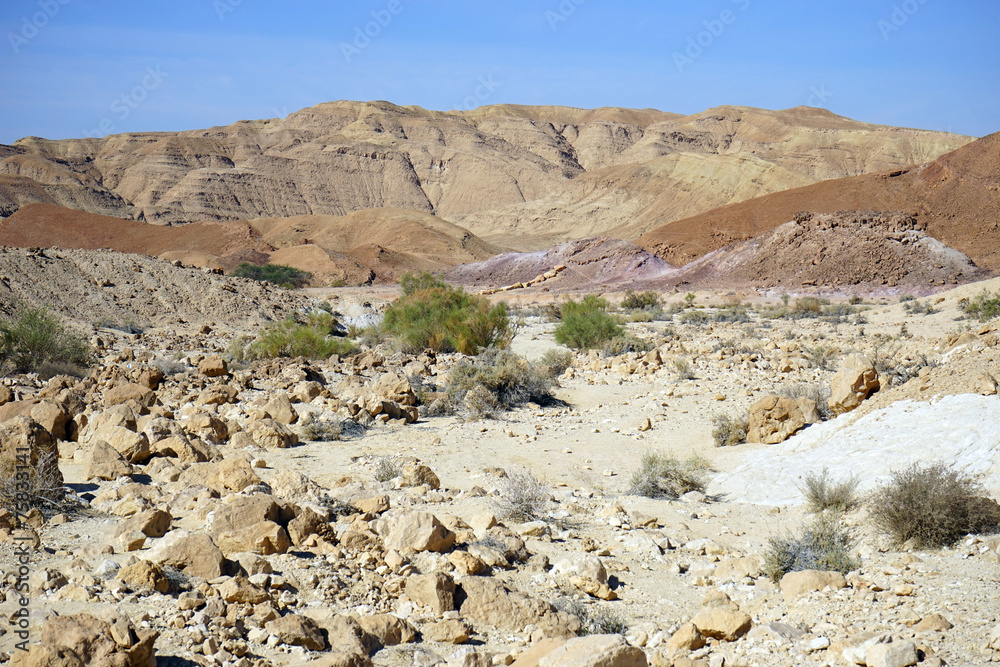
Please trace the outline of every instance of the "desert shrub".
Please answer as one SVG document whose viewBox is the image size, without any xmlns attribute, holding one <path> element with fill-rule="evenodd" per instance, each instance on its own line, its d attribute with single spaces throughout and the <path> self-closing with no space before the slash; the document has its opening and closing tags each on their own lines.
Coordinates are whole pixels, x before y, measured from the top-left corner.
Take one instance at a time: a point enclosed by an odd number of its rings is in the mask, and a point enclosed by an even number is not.
<svg viewBox="0 0 1000 667">
<path fill-rule="evenodd" d="M 818 297 L 806 297 L 797 298 L 790 314 L 793 318 L 802 318 L 817 317 L 821 314 L 822 304 Z"/>
<path fill-rule="evenodd" d="M 551 500 L 551 494 L 548 488 L 528 470 L 512 470 L 497 479 L 497 487 L 498 495 L 494 503 L 502 516 L 517 521 L 529 521 L 541 518 L 545 508 Z"/>
<path fill-rule="evenodd" d="M 934 308 L 929 302 L 916 300 L 912 300 L 904 303 L 903 306 L 904 311 L 910 314 L 917 314 L 930 315 L 939 312 L 938 309 Z"/>
<path fill-rule="evenodd" d="M 569 597 L 563 597 L 552 602 L 557 610 L 577 618 L 580 622 L 580 628 L 577 632 L 578 636 L 610 634 L 624 634 L 627 626 L 624 620 L 615 612 L 593 604 L 589 605 L 584 605 L 577 600 Z"/>
<path fill-rule="evenodd" d="M 918 376 L 921 369 L 927 367 L 932 368 L 938 365 L 938 361 L 929 359 L 922 353 L 914 357 L 906 357 L 902 351 L 902 344 L 899 340 L 885 334 L 876 334 L 876 341 L 868 355 L 878 373 L 881 384 L 885 387 L 901 385 Z"/>
<path fill-rule="evenodd" d="M 851 305 L 846 303 L 840 303 L 823 306 L 821 312 L 824 318 L 830 321 L 837 322 L 841 322 L 845 319 L 857 313 L 858 309 Z"/>
<path fill-rule="evenodd" d="M 486 347 L 507 347 L 514 334 L 514 327 L 509 318 L 506 303 L 492 305 L 484 297 L 467 294 L 462 288 L 454 288 L 425 272 L 418 274 L 407 274 L 402 277 L 403 296 L 387 308 L 382 324 L 384 332 L 398 340 L 404 350 L 414 353 L 427 349 L 438 351 L 455 351 L 465 354 L 475 354 Z"/>
<path fill-rule="evenodd" d="M 632 352 L 645 352 L 651 350 L 651 344 L 645 340 L 626 332 L 611 339 L 605 342 L 601 349 L 604 356 L 611 357 Z"/>
<path fill-rule="evenodd" d="M 729 322 L 738 323 L 745 323 L 751 321 L 747 309 L 743 307 L 727 307 L 716 312 L 712 318 L 714 322 L 721 323 Z"/>
<path fill-rule="evenodd" d="M 713 425 L 712 436 L 716 446 L 733 446 L 746 442 L 747 429 L 748 425 L 748 417 L 744 415 L 740 417 L 735 417 L 725 413 L 719 413 L 713 416 Z"/>
<path fill-rule="evenodd" d="M 22 515 L 33 509 L 41 511 L 45 516 L 50 517 L 59 512 L 68 511 L 69 504 L 63 483 L 60 478 L 57 453 L 52 452 L 39 455 L 35 463 L 27 466 L 18 465 L 13 458 L 0 463 L 0 506 L 16 515 Z"/>
<path fill-rule="evenodd" d="M 231 272 L 230 276 L 271 283 L 289 289 L 302 287 L 308 284 L 312 274 L 308 272 L 289 266 L 271 264 L 259 265 L 244 262 L 239 265 Z"/>
<path fill-rule="evenodd" d="M 963 299 L 960 304 L 966 318 L 971 319 L 977 319 L 981 321 L 987 321 L 1000 316 L 1000 293 L 991 293 L 987 291 L 983 291 L 971 300 L 967 300 Z"/>
<path fill-rule="evenodd" d="M 798 534 L 781 537 L 771 537 L 764 556 L 764 572 L 776 583 L 787 573 L 805 570 L 836 571 L 846 574 L 860 566 L 860 562 L 852 553 L 857 543 L 853 534 L 839 522 L 835 514 L 825 513 L 819 515 Z"/>
<path fill-rule="evenodd" d="M 680 322 L 683 324 L 688 324 L 697 325 L 704 324 L 710 321 L 710 316 L 703 312 L 696 310 L 689 310 L 681 313 L 680 316 Z"/>
<path fill-rule="evenodd" d="M 864 303 L 864 299 L 858 295 L 854 295 L 850 297 L 848 304 L 853 305 L 859 305 Z"/>
<path fill-rule="evenodd" d="M 624 334 L 624 329 L 606 312 L 607 301 L 592 294 L 586 296 L 581 302 L 569 301 L 561 305 L 561 321 L 555 332 L 555 342 L 577 349 L 598 347 L 615 337 Z"/>
<path fill-rule="evenodd" d="M 860 481 L 856 474 L 839 481 L 835 481 L 830 478 L 828 469 L 824 468 L 822 473 L 809 473 L 804 477 L 801 489 L 806 500 L 806 508 L 808 512 L 819 513 L 830 510 L 843 513 L 851 510 L 858 506 L 860 500 L 857 489 Z"/>
<path fill-rule="evenodd" d="M 394 456 L 380 456 L 375 459 L 374 466 L 374 476 L 376 481 L 382 483 L 390 481 L 394 479 L 402 474 L 402 467 Z"/>
<path fill-rule="evenodd" d="M 115 330 L 134 335 L 143 333 L 146 328 L 137 323 L 130 317 L 126 317 L 120 321 L 105 317 L 94 321 L 93 325 L 95 329 L 102 328 Z"/>
<path fill-rule="evenodd" d="M 918 548 L 949 546 L 967 534 L 995 531 L 1000 523 L 1000 507 L 985 497 L 983 488 L 976 477 L 966 475 L 944 463 L 938 462 L 925 465 L 915 463 L 905 469 L 892 473 L 890 480 L 872 493 L 868 502 L 869 515 L 877 528 L 889 535 L 897 545 L 912 540 Z"/>
<path fill-rule="evenodd" d="M 639 469 L 633 475 L 628 493 L 653 498 L 662 498 L 675 499 L 691 491 L 705 491 L 705 478 L 709 466 L 702 459 L 692 458 L 685 461 L 658 452 L 650 451 L 642 455 Z"/>
<path fill-rule="evenodd" d="M 91 362 L 91 353 L 87 342 L 83 337 L 67 328 L 45 308 L 25 308 L 20 309 L 16 315 L 0 323 L 0 364 L 5 372 L 13 371 L 18 373 L 39 372 L 58 369 L 64 371 L 78 369 L 74 375 L 79 375 L 79 369 L 87 367 Z"/>
<path fill-rule="evenodd" d="M 831 346 L 822 344 L 814 346 L 806 346 L 802 351 L 815 368 L 826 371 L 831 369 L 837 353 L 837 349 Z"/>
<path fill-rule="evenodd" d="M 542 373 L 550 377 L 555 378 L 563 374 L 573 364 L 573 353 L 567 350 L 553 349 L 548 350 L 543 354 L 538 363 L 539 368 Z"/>
<path fill-rule="evenodd" d="M 307 441 L 318 442 L 331 442 L 341 440 L 344 434 L 341 422 L 334 420 L 326 420 L 322 419 L 311 421 L 301 426 L 299 430 L 299 434 L 301 438 Z"/>
<path fill-rule="evenodd" d="M 651 310 L 657 308 L 661 305 L 661 300 L 659 295 L 653 291 L 644 291 L 638 293 L 628 289 L 622 301 L 620 306 L 622 310 Z"/>
<path fill-rule="evenodd" d="M 552 400 L 553 377 L 513 352 L 489 348 L 473 359 L 459 361 L 449 372 L 446 390 L 455 405 L 465 404 L 472 418 L 486 417 L 524 404 L 530 401 L 544 405 Z"/>
<path fill-rule="evenodd" d="M 240 337 L 232 341 L 227 351 L 232 358 L 238 361 L 265 359 L 284 357 L 326 358 L 334 354 L 346 354 L 355 349 L 351 341 L 332 335 L 337 321 L 327 313 L 320 311 L 307 316 L 307 322 L 300 322 L 294 317 L 269 325 L 257 338 L 248 344 L 245 338 Z"/>
<path fill-rule="evenodd" d="M 822 420 L 829 420 L 833 415 L 828 403 L 831 393 L 829 385 L 817 382 L 818 383 L 787 385 L 779 388 L 776 392 L 777 395 L 794 400 L 801 398 L 805 398 L 814 402 Z"/>
<path fill-rule="evenodd" d="M 677 381 L 684 380 L 694 379 L 695 375 L 688 360 L 682 357 L 676 357 L 673 362 L 673 370 Z"/>
</svg>

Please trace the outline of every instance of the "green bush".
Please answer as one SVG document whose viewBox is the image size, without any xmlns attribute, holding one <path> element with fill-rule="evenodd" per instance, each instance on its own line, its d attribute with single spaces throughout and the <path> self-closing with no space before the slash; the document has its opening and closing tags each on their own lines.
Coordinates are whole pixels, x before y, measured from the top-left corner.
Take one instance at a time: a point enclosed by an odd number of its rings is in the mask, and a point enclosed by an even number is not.
<svg viewBox="0 0 1000 667">
<path fill-rule="evenodd" d="M 821 473 L 809 473 L 804 477 L 802 490 L 807 502 L 806 508 L 809 513 L 819 513 L 830 510 L 843 513 L 854 509 L 860 502 L 857 490 L 859 479 L 856 475 L 840 481 L 834 481 L 830 478 L 828 469 L 824 469 Z"/>
<path fill-rule="evenodd" d="M 606 312 L 607 301 L 592 294 L 587 296 L 580 302 L 568 301 L 561 306 L 561 322 L 555 331 L 555 338 L 558 343 L 577 349 L 588 349 L 598 347 L 610 340 L 623 334 L 625 330 Z"/>
<path fill-rule="evenodd" d="M 984 322 L 1000 316 L 1000 293 L 992 293 L 985 291 L 970 300 L 964 300 L 960 302 L 966 317 L 971 319 L 974 318 Z"/>
<path fill-rule="evenodd" d="M 661 304 L 660 296 L 655 291 L 646 291 L 638 293 L 628 289 L 622 301 L 620 306 L 622 310 L 652 310 L 658 308 Z"/>
<path fill-rule="evenodd" d="M 745 415 L 739 418 L 723 413 L 718 413 L 713 418 L 713 428 L 712 435 L 716 446 L 734 446 L 746 442 L 748 419 Z"/>
<path fill-rule="evenodd" d="M 22 308 L 15 316 L 0 323 L 0 360 L 6 372 L 12 371 L 19 373 L 56 371 L 52 373 L 77 371 L 70 374 L 79 374 L 79 369 L 86 367 L 91 363 L 90 349 L 85 339 L 67 328 L 58 320 L 50 314 L 47 308 Z"/>
<path fill-rule="evenodd" d="M 708 467 L 705 461 L 697 458 L 692 458 L 685 461 L 650 450 L 642 456 L 639 470 L 634 473 L 631 482 L 631 487 L 628 493 L 653 498 L 675 499 L 691 491 L 705 491 L 705 477 Z"/>
<path fill-rule="evenodd" d="M 292 317 L 270 325 L 251 343 L 247 337 L 238 337 L 232 341 L 227 351 L 237 361 L 268 359 L 282 357 L 326 358 L 334 354 L 344 355 L 354 350 L 354 346 L 350 341 L 332 334 L 337 324 L 336 320 L 328 313 L 321 311 L 307 316 L 307 322 L 301 322 Z"/>
<path fill-rule="evenodd" d="M 245 278 L 258 281 L 271 283 L 286 288 L 298 288 L 307 285 L 312 276 L 311 273 L 289 266 L 271 264 L 259 265 L 244 262 L 239 265 L 231 272 L 230 276 Z"/>
<path fill-rule="evenodd" d="M 510 351 L 489 348 L 473 359 L 460 361 L 449 372 L 446 390 L 455 405 L 464 405 L 471 419 L 495 417 L 498 413 L 531 401 L 540 404 L 546 404 L 552 400 L 553 377 L 542 369 Z"/>
<path fill-rule="evenodd" d="M 429 349 L 437 351 L 455 351 L 465 354 L 476 354 L 486 347 L 507 347 L 514 334 L 514 327 L 509 318 L 506 303 L 492 305 L 483 297 L 468 294 L 460 288 L 454 288 L 425 272 L 420 274 L 405 274 L 401 280 L 403 296 L 387 308 L 382 325 L 383 331 L 397 340 L 406 351 L 414 353 Z"/>
<path fill-rule="evenodd" d="M 924 465 L 915 463 L 903 470 L 892 473 L 890 480 L 872 493 L 868 501 L 869 515 L 876 527 L 889 535 L 897 545 L 912 540 L 917 548 L 949 546 L 967 534 L 995 531 L 1000 523 L 1000 506 L 985 497 L 983 488 L 975 477 L 966 475 L 941 462 Z"/>
<path fill-rule="evenodd" d="M 764 558 L 764 571 L 776 583 L 787 573 L 805 570 L 836 571 L 845 574 L 860 567 L 860 562 L 852 553 L 857 541 L 850 531 L 841 525 L 835 515 L 825 513 L 820 515 L 797 536 L 771 537 Z"/>
</svg>

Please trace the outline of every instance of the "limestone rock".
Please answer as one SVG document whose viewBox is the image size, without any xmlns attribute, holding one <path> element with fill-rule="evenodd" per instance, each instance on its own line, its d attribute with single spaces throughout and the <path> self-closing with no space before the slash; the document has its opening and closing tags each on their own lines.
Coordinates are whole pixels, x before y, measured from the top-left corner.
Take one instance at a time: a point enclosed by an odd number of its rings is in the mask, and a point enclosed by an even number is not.
<svg viewBox="0 0 1000 667">
<path fill-rule="evenodd" d="M 378 515 L 387 511 L 390 507 L 390 498 L 386 495 L 379 495 L 365 498 L 355 499 L 350 504 L 360 512 L 368 514 Z"/>
<path fill-rule="evenodd" d="M 571 639 L 541 658 L 538 663 L 539 667 L 646 667 L 648 663 L 645 654 L 641 648 L 630 646 L 620 634 L 611 634 L 607 635 L 591 635 Z"/>
<path fill-rule="evenodd" d="M 257 445 L 266 449 L 274 449 L 291 447 L 299 442 L 298 437 L 288 426 L 270 418 L 265 418 L 250 422 L 247 426 L 246 431 Z"/>
<path fill-rule="evenodd" d="M 429 609 L 435 614 L 440 615 L 447 611 L 454 611 L 455 583 L 449 575 L 439 572 L 425 574 L 413 575 L 406 579 L 405 591 L 408 598 Z"/>
<path fill-rule="evenodd" d="M 133 466 L 123 457 L 119 451 L 103 440 L 95 440 L 91 445 L 89 450 L 84 459 L 83 474 L 85 479 L 114 480 L 124 476 L 130 476 L 133 472 Z"/>
<path fill-rule="evenodd" d="M 156 393 L 147 386 L 135 383 L 129 383 L 116 386 L 108 390 L 105 394 L 104 399 L 104 403 L 106 407 L 122 404 L 132 401 L 139 405 L 148 407 L 154 404 L 156 400 Z"/>
<path fill-rule="evenodd" d="M 847 581 L 844 575 L 839 572 L 810 570 L 803 570 L 785 574 L 780 581 L 780 587 L 784 598 L 787 603 L 806 592 L 820 591 L 829 586 L 835 589 L 841 589 L 847 587 Z"/>
<path fill-rule="evenodd" d="M 879 643 L 871 647 L 865 654 L 865 664 L 869 667 L 909 667 L 917 664 L 919 659 L 916 647 L 912 641 L 895 641 L 890 643 Z"/>
<path fill-rule="evenodd" d="M 852 411 L 873 392 L 880 388 L 880 382 L 873 363 L 865 356 L 857 353 L 846 356 L 841 366 L 831 383 L 831 395 L 828 401 L 830 409 L 837 415 Z"/>
<path fill-rule="evenodd" d="M 556 610 L 551 604 L 515 591 L 510 591 L 500 582 L 488 577 L 473 576 L 462 579 L 459 583 L 465 597 L 460 609 L 462 616 L 477 625 L 482 624 L 493 626 L 502 630 L 521 632 L 527 624 L 535 624 L 548 636 L 559 637 L 573 637 L 580 628 L 580 620 Z"/>
<path fill-rule="evenodd" d="M 454 644 L 461 644 L 467 642 L 472 633 L 472 628 L 468 623 L 460 619 L 444 619 L 444 620 L 426 623 L 421 628 L 421 632 L 425 640 Z"/>
<path fill-rule="evenodd" d="M 397 519 L 385 541 L 386 548 L 402 552 L 406 550 L 443 552 L 448 550 L 454 543 L 456 535 L 445 528 L 435 516 L 429 513 L 421 512 L 414 512 L 402 516 Z"/>
<path fill-rule="evenodd" d="M 412 487 L 425 485 L 432 489 L 440 489 L 440 481 L 438 477 L 429 466 L 418 463 L 407 463 L 403 469 L 403 474 L 402 487 Z"/>
<path fill-rule="evenodd" d="M 221 598 L 228 603 L 257 604 L 267 601 L 271 598 L 266 591 L 260 587 L 250 582 L 247 578 L 238 576 L 228 578 L 218 586 L 218 592 Z"/>
<path fill-rule="evenodd" d="M 150 560 L 175 567 L 190 576 L 195 576 L 210 580 L 226 574 L 229 564 L 210 536 L 204 533 L 191 533 L 175 529 L 153 544 L 147 556 Z"/>
<path fill-rule="evenodd" d="M 765 397 L 752 405 L 749 410 L 749 419 L 747 433 L 747 441 L 755 443 L 776 444 L 782 442 L 803 427 L 806 423 L 803 414 L 795 400 L 774 395 Z"/>
<path fill-rule="evenodd" d="M 167 593 L 170 589 L 171 585 L 163 569 L 159 564 L 144 560 L 140 560 L 135 563 L 121 568 L 117 574 L 117 578 L 127 584 L 134 590 L 151 590 L 161 593 Z"/>
<path fill-rule="evenodd" d="M 707 642 L 706 638 L 694 624 L 690 622 L 681 626 L 671 637 L 668 641 L 667 647 L 670 652 L 681 651 L 689 651 L 696 650 L 705 646 Z"/>
<path fill-rule="evenodd" d="M 41 400 L 30 408 L 29 416 L 49 432 L 56 440 L 67 440 L 67 426 L 73 417 L 62 405 L 50 400 Z"/>
<path fill-rule="evenodd" d="M 735 641 L 747 633 L 752 628 L 752 618 L 744 612 L 724 593 L 718 591 L 714 591 L 705 596 L 701 610 L 692 618 L 691 623 L 706 637 L 728 641 Z"/>
<path fill-rule="evenodd" d="M 298 420 L 298 414 L 293 407 L 290 399 L 288 395 L 283 392 L 273 396 L 269 402 L 264 406 L 264 410 L 270 418 L 282 424 L 288 425 L 294 423 Z"/>
<path fill-rule="evenodd" d="M 372 390 L 379 396 L 385 399 L 396 403 L 401 406 L 412 406 L 417 404 L 417 398 L 408 379 L 404 375 L 395 373 L 385 373 L 380 378 Z"/>
<path fill-rule="evenodd" d="M 43 476 L 51 484 L 60 487 L 63 483 L 63 477 L 58 465 L 58 447 L 51 434 L 31 418 L 24 416 L 18 416 L 0 424 L 0 474 L 12 476 L 17 466 L 18 456 L 27 453 L 27 461 L 32 470 L 31 474 Z"/>
<path fill-rule="evenodd" d="M 417 632 L 410 623 L 406 620 L 390 614 L 374 614 L 376 615 L 360 616 L 357 620 L 358 624 L 365 633 L 378 639 L 383 646 L 392 646 L 415 642 L 417 638 Z"/>
<path fill-rule="evenodd" d="M 301 646 L 314 651 L 323 651 L 326 647 L 326 641 L 319 626 L 310 618 L 294 614 L 288 614 L 267 623 L 265 627 L 268 632 L 276 636 L 282 644 L 297 646 Z"/>
<path fill-rule="evenodd" d="M 227 363 L 223 358 L 217 355 L 212 355 L 206 357 L 199 362 L 198 367 L 198 372 L 207 377 L 218 377 L 228 375 L 229 371 Z"/>
<path fill-rule="evenodd" d="M 32 645 L 28 652 L 15 651 L 10 664 L 14 666 L 25 667 L 84 665 L 88 667 L 155 667 L 154 643 L 159 634 L 154 631 L 135 628 L 127 618 L 117 616 L 110 622 L 88 614 L 49 616 L 42 628 L 39 643 Z"/>
</svg>

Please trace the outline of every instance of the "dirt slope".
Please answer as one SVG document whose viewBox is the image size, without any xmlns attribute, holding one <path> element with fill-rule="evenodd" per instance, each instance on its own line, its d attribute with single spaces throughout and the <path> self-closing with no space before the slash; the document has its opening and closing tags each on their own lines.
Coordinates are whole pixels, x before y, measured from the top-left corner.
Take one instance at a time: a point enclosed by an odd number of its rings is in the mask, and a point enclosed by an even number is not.
<svg viewBox="0 0 1000 667">
<path fill-rule="evenodd" d="M 897 210 L 915 213 L 930 235 L 966 254 L 982 268 L 1000 271 L 1000 132 L 980 139 L 928 163 L 888 172 L 827 181 L 734 204 L 665 225 L 643 235 L 637 242 L 666 260 L 682 264 L 735 241 L 750 239 L 792 219 L 797 211 L 831 213 L 841 210 Z"/>
<path fill-rule="evenodd" d="M 443 217 L 492 242 L 524 250 L 582 237 L 602 234 L 632 238 L 660 224 L 724 204 L 825 179 L 896 168 L 930 160 L 969 141 L 970 137 L 864 124 L 815 109 L 770 111 L 740 107 L 722 107 L 686 117 L 652 110 L 605 109 L 587 110 L 553 107 L 493 106 L 466 112 L 439 112 L 378 102 L 331 102 L 304 109 L 283 119 L 241 121 L 228 126 L 178 133 L 131 133 L 96 139 L 53 141 L 30 137 L 0 148 L 0 216 L 31 202 L 51 203 L 107 215 L 159 223 L 347 214 L 370 209 L 406 209 Z"/>
</svg>

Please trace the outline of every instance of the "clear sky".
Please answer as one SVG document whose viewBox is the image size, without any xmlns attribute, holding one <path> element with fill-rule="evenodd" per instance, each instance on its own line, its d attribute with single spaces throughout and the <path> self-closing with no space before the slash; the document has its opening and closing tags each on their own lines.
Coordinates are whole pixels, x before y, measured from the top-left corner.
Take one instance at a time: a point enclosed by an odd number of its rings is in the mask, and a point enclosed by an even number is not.
<svg viewBox="0 0 1000 667">
<path fill-rule="evenodd" d="M 246 119 L 277 117 L 320 102 L 340 99 L 383 100 L 441 110 L 505 103 L 652 108 L 688 114 L 725 104 L 781 109 L 802 105 L 819 106 L 862 121 L 982 136 L 1000 130 L 1000 1 L 987 0 L 713 0 L 706 2 L 607 0 L 355 0 L 351 2 L 233 0 L 2 0 L 0 7 L 0 142 L 9 143 L 25 135 L 66 138 L 130 131 L 199 129 Z"/>
</svg>

